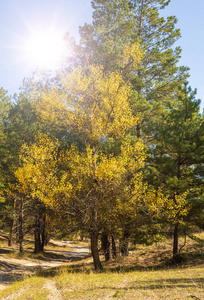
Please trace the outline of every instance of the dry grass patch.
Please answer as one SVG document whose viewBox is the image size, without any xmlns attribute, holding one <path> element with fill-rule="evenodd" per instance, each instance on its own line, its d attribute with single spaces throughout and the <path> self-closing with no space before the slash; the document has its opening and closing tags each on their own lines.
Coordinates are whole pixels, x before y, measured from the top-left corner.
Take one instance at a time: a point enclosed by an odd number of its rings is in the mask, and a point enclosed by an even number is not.
<svg viewBox="0 0 204 300">
<path fill-rule="evenodd" d="M 35 277 L 31 277 L 19 282 L 17 282 L 1 291 L 0 292 L 0 299 L 4 300 L 47 300 L 47 293 L 45 289 L 43 289 L 43 285 L 46 281 L 46 279 L 45 278 Z"/>
<path fill-rule="evenodd" d="M 200 267 L 162 270 L 158 271 L 136 271 L 125 273 L 115 273 L 107 272 L 100 274 L 91 273 L 89 274 L 69 274 L 65 272 L 57 277 L 55 278 L 60 289 L 64 299 L 109 299 L 113 298 L 124 299 L 184 299 L 194 299 L 191 297 L 196 297 L 199 299 L 204 299 L 204 290 L 203 265 Z"/>
<path fill-rule="evenodd" d="M 69 273 L 65 270 L 61 271 L 61 273 L 51 278 L 33 277 L 16 284 L 0 292 L 0 299 L 27 299 L 31 300 L 58 299 L 84 299 L 126 299 L 166 299 L 173 300 L 177 299 L 181 300 L 194 299 L 204 299 L 204 285 L 203 270 L 204 264 L 203 266 L 152 271 L 132 271 L 124 273 L 110 272 L 110 271 L 98 274 L 89 269 L 89 274 L 83 272 L 81 273 Z M 52 298 L 47 298 L 50 294 L 52 291 Z M 53 285 L 53 290 L 49 290 Z M 11 298 L 14 294 L 16 298 Z M 9 296 L 10 294 L 10 298 L 5 298 Z"/>
</svg>

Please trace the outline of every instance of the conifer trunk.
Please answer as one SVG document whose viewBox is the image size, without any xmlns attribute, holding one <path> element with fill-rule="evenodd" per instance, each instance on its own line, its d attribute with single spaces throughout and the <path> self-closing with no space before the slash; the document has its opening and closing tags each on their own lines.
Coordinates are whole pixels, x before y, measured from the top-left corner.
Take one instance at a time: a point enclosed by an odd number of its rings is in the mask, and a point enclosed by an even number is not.
<svg viewBox="0 0 204 300">
<path fill-rule="evenodd" d="M 35 253 L 43 252 L 44 251 L 44 247 L 46 243 L 46 212 L 45 214 L 44 212 L 43 217 L 39 218 L 41 217 L 38 215 L 36 217 L 34 229 L 35 249 L 34 250 Z"/>
<path fill-rule="evenodd" d="M 121 250 L 121 254 L 124 256 L 128 256 L 129 254 L 129 242 L 130 234 L 130 230 L 126 228 L 124 231 L 123 236 L 121 240 L 121 246 L 120 244 L 121 249 L 119 250 Z"/>
<path fill-rule="evenodd" d="M 11 223 L 9 235 L 8 240 L 8 246 L 12 246 L 13 240 L 14 225 L 15 221 L 15 217 L 13 217 Z"/>
<path fill-rule="evenodd" d="M 42 237 L 41 242 L 41 249 L 42 253 L 44 251 L 44 247 L 46 242 L 46 215 L 44 214 L 42 222 L 42 224 L 41 228 L 42 226 L 41 239 Z"/>
<path fill-rule="evenodd" d="M 21 196 L 20 207 L 19 222 L 19 250 L 21 254 L 23 251 L 23 242 L 24 238 L 23 225 L 23 216 L 24 218 L 23 213 L 23 199 Z"/>
<path fill-rule="evenodd" d="M 114 259 L 117 255 L 116 245 L 114 237 L 112 235 L 112 256 Z"/>
<path fill-rule="evenodd" d="M 35 247 L 34 252 L 37 253 L 41 252 L 41 244 L 40 229 L 40 223 L 39 216 L 36 216 L 35 224 L 34 235 L 35 243 Z"/>
<path fill-rule="evenodd" d="M 177 223 L 174 228 L 173 239 L 173 257 L 175 258 L 178 253 L 178 236 L 179 226 Z"/>
</svg>

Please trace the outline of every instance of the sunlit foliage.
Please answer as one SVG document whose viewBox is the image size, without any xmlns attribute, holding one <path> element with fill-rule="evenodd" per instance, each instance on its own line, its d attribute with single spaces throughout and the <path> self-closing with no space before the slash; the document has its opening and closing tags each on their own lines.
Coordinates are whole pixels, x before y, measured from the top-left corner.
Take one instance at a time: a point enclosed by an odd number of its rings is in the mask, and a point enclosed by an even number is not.
<svg viewBox="0 0 204 300">
<path fill-rule="evenodd" d="M 48 92 L 34 96 L 39 100 L 35 102 L 37 110 L 43 121 L 55 122 L 60 125 L 65 125 L 70 129 L 80 131 L 88 141 L 89 144 L 97 141 L 104 137 L 123 136 L 128 129 L 134 126 L 138 119 L 134 117 L 133 118 L 128 100 L 130 91 L 128 85 L 124 83 L 120 74 L 121 73 L 111 73 L 105 76 L 102 67 L 94 66 L 90 66 L 85 69 L 80 68 L 74 70 L 62 80 L 62 89 L 55 87 Z"/>
</svg>

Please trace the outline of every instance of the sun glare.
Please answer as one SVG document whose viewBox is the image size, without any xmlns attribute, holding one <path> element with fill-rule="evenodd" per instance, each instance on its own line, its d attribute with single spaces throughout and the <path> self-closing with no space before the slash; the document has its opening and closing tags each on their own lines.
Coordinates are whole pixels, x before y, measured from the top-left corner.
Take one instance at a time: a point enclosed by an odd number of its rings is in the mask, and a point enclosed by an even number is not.
<svg viewBox="0 0 204 300">
<path fill-rule="evenodd" d="M 29 39 L 26 44 L 26 48 L 27 58 L 28 59 L 30 64 L 37 67 L 44 68 L 48 68 L 52 69 L 57 67 L 57 66 L 60 62 L 63 56 L 64 46 L 63 39 L 62 35 L 54 31 L 51 31 L 47 32 L 39 32 L 32 34 L 32 35 Z"/>
</svg>

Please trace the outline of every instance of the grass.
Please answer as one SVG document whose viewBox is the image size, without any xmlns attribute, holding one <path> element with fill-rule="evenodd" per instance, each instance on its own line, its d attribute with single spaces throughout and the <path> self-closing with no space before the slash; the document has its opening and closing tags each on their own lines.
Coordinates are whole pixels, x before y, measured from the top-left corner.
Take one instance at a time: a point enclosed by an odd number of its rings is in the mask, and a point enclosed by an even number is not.
<svg viewBox="0 0 204 300">
<path fill-rule="evenodd" d="M 24 280 L 23 282 L 17 283 L 7 288 L 0 292 L 0 299 L 5 299 L 8 295 L 15 294 L 15 299 L 43 300 L 48 299 L 49 291 L 46 287 L 46 282 L 52 280 L 60 293 L 61 299 L 94 299 L 111 299 L 115 298 L 120 299 L 178 299 L 182 300 L 187 299 L 204 299 L 204 286 L 203 269 L 204 265 L 193 267 L 183 267 L 170 269 L 142 271 L 122 272 L 113 272 L 108 270 L 103 273 L 99 274 L 89 271 L 88 275 L 85 271 L 80 273 L 71 273 L 64 268 L 57 272 L 59 273 L 53 277 L 45 277 L 41 276 L 37 277 L 32 277 Z"/>
<path fill-rule="evenodd" d="M 45 284 L 46 280 L 45 278 L 37 277 L 33 276 L 35 277 L 27 278 L 20 282 L 17 282 L 8 287 L 0 292 L 0 299 L 4 299 L 10 295 L 15 295 L 15 300 L 25 300 L 29 299 L 36 300 L 47 300 L 47 294 L 45 289 L 43 289 L 43 285 Z"/>
<path fill-rule="evenodd" d="M 55 278 L 63 294 L 64 299 L 102 299 L 106 298 L 131 299 L 145 299 L 150 296 L 150 299 L 187 299 L 192 296 L 197 297 L 204 297 L 203 269 L 200 267 L 193 268 L 172 270 L 150 271 L 135 271 L 127 273 L 114 273 L 106 272 L 103 274 L 67 274 L 65 273 Z"/>
</svg>

